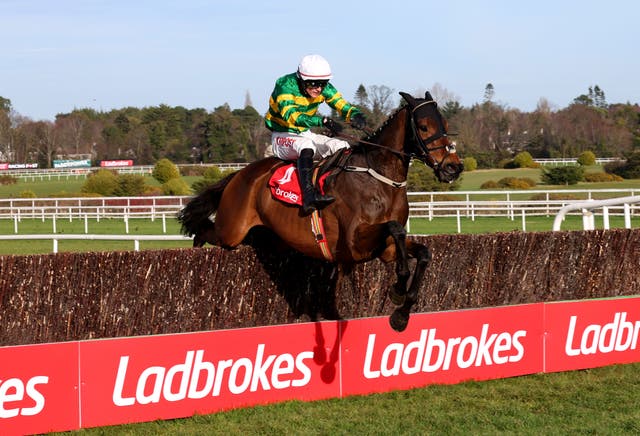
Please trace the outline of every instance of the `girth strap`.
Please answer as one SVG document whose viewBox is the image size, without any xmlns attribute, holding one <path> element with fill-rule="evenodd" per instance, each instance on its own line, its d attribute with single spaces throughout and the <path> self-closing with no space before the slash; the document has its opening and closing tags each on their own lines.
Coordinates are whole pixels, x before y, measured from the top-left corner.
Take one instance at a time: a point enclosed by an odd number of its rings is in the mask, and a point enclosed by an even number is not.
<svg viewBox="0 0 640 436">
<path fill-rule="evenodd" d="M 397 188 L 401 188 L 406 187 L 408 181 L 398 182 L 394 181 L 384 176 L 377 172 L 372 168 L 368 168 L 352 166 L 348 166 L 344 167 L 344 171 L 355 172 L 365 172 L 367 173 L 376 179 L 384 183 Z"/>
<path fill-rule="evenodd" d="M 322 217 L 320 211 L 316 209 L 312 213 L 310 217 L 311 221 L 311 227 L 316 241 L 320 248 L 323 255 L 325 259 L 331 262 L 334 260 L 331 252 L 329 246 L 324 227 Z M 319 174 L 319 167 L 315 167 L 312 177 L 313 184 L 315 185 Z"/>
<path fill-rule="evenodd" d="M 329 246 L 323 224 L 323 221 L 319 210 L 314 210 L 311 215 L 311 221 L 312 231 L 318 244 L 325 259 L 331 262 L 334 260 L 331 252 Z"/>
</svg>

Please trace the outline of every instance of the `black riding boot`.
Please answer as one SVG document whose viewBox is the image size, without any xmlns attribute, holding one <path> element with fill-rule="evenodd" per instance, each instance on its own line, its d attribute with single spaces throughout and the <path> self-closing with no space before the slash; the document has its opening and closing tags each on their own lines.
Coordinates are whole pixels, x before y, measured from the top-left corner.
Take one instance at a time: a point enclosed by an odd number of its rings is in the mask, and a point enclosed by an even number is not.
<svg viewBox="0 0 640 436">
<path fill-rule="evenodd" d="M 299 181 L 302 193 L 302 212 L 305 216 L 311 213 L 316 209 L 320 209 L 335 201 L 334 197 L 327 195 L 321 195 L 316 192 L 312 182 L 313 160 L 314 151 L 310 149 L 303 149 L 297 161 L 297 165 Z"/>
</svg>

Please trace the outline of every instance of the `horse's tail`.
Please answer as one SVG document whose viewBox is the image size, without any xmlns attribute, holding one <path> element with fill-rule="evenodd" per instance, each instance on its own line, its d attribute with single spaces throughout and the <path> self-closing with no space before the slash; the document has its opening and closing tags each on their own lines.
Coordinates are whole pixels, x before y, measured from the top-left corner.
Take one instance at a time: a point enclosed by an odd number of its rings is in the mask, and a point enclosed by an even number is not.
<svg viewBox="0 0 640 436">
<path fill-rule="evenodd" d="M 184 235 L 190 236 L 202 233 L 204 231 L 212 229 L 214 225 L 210 218 L 218 209 L 224 189 L 237 173 L 235 171 L 209 187 L 204 191 L 192 199 L 178 214 L 178 219 L 181 224 L 181 230 Z"/>
</svg>

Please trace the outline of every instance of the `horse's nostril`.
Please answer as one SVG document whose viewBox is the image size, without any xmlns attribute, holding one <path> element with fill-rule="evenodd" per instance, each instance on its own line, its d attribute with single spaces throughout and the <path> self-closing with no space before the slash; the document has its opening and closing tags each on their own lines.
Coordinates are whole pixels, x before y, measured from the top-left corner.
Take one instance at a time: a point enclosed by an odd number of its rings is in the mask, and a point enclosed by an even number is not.
<svg viewBox="0 0 640 436">
<path fill-rule="evenodd" d="M 450 174 L 459 174 L 463 169 L 463 165 L 459 163 L 450 163 L 445 165 L 445 171 Z"/>
</svg>

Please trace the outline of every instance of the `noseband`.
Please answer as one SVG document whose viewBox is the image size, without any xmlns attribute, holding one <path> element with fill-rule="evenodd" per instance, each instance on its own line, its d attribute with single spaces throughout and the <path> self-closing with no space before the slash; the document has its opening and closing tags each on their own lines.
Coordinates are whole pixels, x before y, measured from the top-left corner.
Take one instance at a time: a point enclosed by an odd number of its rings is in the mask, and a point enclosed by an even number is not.
<svg viewBox="0 0 640 436">
<path fill-rule="evenodd" d="M 440 167 L 446 158 L 451 154 L 456 152 L 455 145 L 450 143 L 435 147 L 429 148 L 428 145 L 442 138 L 449 138 L 440 113 L 437 109 L 437 103 L 433 100 L 427 100 L 420 103 L 411 109 L 411 127 L 415 142 L 417 143 L 419 150 L 423 153 L 419 156 L 415 153 L 412 156 L 424 161 L 436 170 Z M 429 104 L 433 104 L 437 115 L 438 131 L 434 134 L 425 139 L 420 136 L 418 132 L 416 120 L 416 111 L 420 108 Z M 446 153 L 439 162 L 432 156 L 432 153 L 445 148 Z"/>
</svg>

